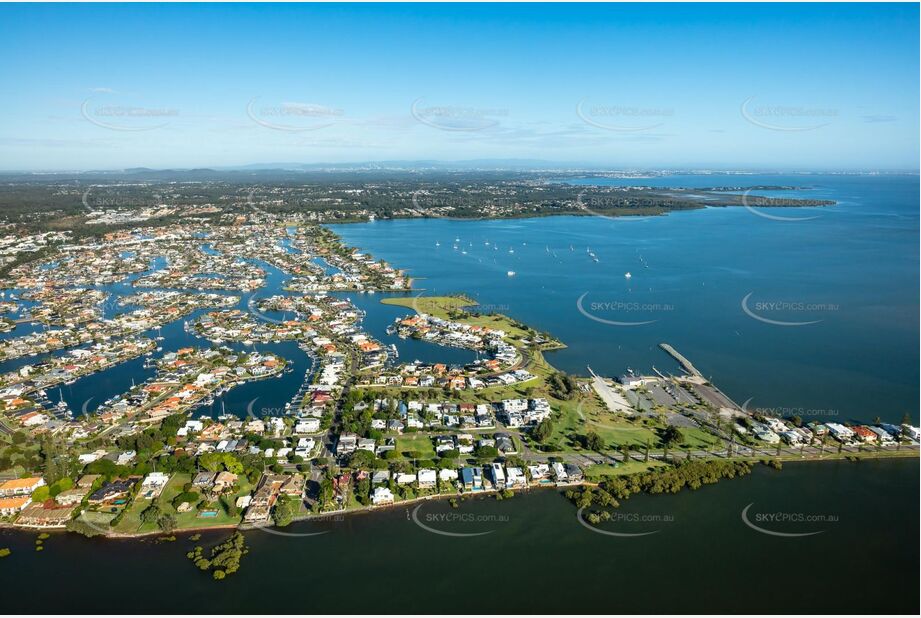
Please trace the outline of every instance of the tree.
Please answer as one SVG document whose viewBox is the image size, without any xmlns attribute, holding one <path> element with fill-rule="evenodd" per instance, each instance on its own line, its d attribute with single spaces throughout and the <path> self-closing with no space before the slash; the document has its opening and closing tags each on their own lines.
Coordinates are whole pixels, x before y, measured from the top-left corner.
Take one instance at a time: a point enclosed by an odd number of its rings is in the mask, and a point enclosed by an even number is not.
<svg viewBox="0 0 921 618">
<path fill-rule="evenodd" d="M 199 457 L 198 462 L 201 467 L 210 472 L 217 472 L 223 470 L 236 474 L 242 473 L 244 469 L 242 463 L 231 453 L 212 452 L 203 454 Z"/>
<path fill-rule="evenodd" d="M 177 518 L 171 514 L 163 514 L 157 519 L 157 523 L 160 528 L 163 532 L 170 533 L 175 530 L 178 524 Z"/>
<path fill-rule="evenodd" d="M 146 524 L 157 522 L 162 515 L 162 511 L 157 503 L 153 503 L 141 512 L 140 517 L 141 521 Z"/>
<path fill-rule="evenodd" d="M 499 455 L 497 448 L 493 446 L 482 446 L 476 448 L 476 456 L 481 459 L 487 459 L 491 460 L 497 458 Z"/>
<path fill-rule="evenodd" d="M 537 442 L 544 443 L 551 436 L 553 429 L 552 421 L 548 418 L 542 421 L 536 426 L 532 432 L 532 435 Z"/>
<path fill-rule="evenodd" d="M 552 374 L 548 377 L 547 382 L 551 396 L 557 399 L 566 400 L 573 399 L 578 392 L 578 383 L 570 376 L 562 372 L 557 372 Z"/>
<path fill-rule="evenodd" d="M 604 442 L 600 435 L 596 432 L 590 430 L 583 438 L 582 442 L 585 448 L 594 451 L 600 451 L 604 449 Z"/>
<path fill-rule="evenodd" d="M 236 505 L 235 497 L 232 495 L 223 495 L 220 499 L 221 502 L 227 515 L 231 517 L 236 517 L 238 514 L 238 509 Z"/>
<path fill-rule="evenodd" d="M 373 463 L 376 457 L 372 452 L 362 449 L 358 449 L 349 456 L 349 466 L 353 468 L 357 468 L 370 467 Z"/>
<path fill-rule="evenodd" d="M 661 431 L 661 437 L 663 444 L 667 447 L 671 447 L 680 443 L 685 439 L 683 434 L 677 427 L 669 426 Z"/>
<path fill-rule="evenodd" d="M 459 450 L 455 449 L 448 449 L 450 450 L 445 450 L 441 452 L 440 456 L 442 460 L 446 460 L 450 462 L 452 460 L 456 460 L 460 455 Z M 451 467 L 450 465 L 446 467 Z"/>
<path fill-rule="evenodd" d="M 187 503 L 193 506 L 199 502 L 201 496 L 198 492 L 192 491 L 183 491 L 175 496 L 172 501 L 172 506 L 177 507 L 183 503 Z"/>
<path fill-rule="evenodd" d="M 276 526 L 283 527 L 288 526 L 298 514 L 301 500 L 293 496 L 281 495 L 276 503 L 275 510 L 273 516 L 274 521 Z"/>
<path fill-rule="evenodd" d="M 366 505 L 370 504 L 370 494 L 371 486 L 369 478 L 365 477 L 358 481 L 355 491 L 355 497 L 362 505 Z"/>
</svg>

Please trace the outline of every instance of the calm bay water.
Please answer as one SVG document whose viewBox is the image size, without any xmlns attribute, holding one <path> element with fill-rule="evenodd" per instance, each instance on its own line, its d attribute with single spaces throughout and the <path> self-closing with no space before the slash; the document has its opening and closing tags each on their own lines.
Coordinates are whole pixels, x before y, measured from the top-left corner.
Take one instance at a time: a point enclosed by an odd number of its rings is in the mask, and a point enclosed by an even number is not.
<svg viewBox="0 0 921 618">
<path fill-rule="evenodd" d="M 554 217 L 505 221 L 403 220 L 332 226 L 345 241 L 408 270 L 427 293 L 467 292 L 488 309 L 504 312 L 561 338 L 569 347 L 547 357 L 563 370 L 585 375 L 589 364 L 598 373 L 617 376 L 627 368 L 677 371 L 675 364 L 656 345 L 669 341 L 740 404 L 750 399 L 749 408 L 772 408 L 832 420 L 900 420 L 907 411 L 917 424 L 919 280 L 919 182 L 916 176 L 767 176 L 707 175 L 607 181 L 611 184 L 696 187 L 771 185 L 797 186 L 803 190 L 768 192 L 771 196 L 834 199 L 839 203 L 833 207 L 784 209 L 712 208 L 649 218 Z M 777 322 L 816 322 L 801 326 L 786 326 L 762 322 L 747 314 L 742 305 L 744 299 L 752 313 Z M 652 322 L 623 327 L 593 320 L 578 310 L 579 298 L 586 314 L 611 322 Z M 763 216 L 816 217 L 805 221 L 777 221 Z"/>
<path fill-rule="evenodd" d="M 220 583 L 201 573 L 183 555 L 196 544 L 184 536 L 174 543 L 88 539 L 71 535 L 52 535 L 42 553 L 34 552 L 32 535 L 0 531 L 0 547 L 11 547 L 12 555 L 0 561 L 0 575 L 9 594 L 4 606 L 7 612 L 57 612 L 314 613 L 572 613 L 717 612 L 918 613 L 918 466 L 915 460 L 881 462 L 787 464 L 780 473 L 760 466 L 751 476 L 669 496 L 636 496 L 623 503 L 619 512 L 647 521 L 608 522 L 601 529 L 620 532 L 658 532 L 644 537 L 619 538 L 592 533 L 577 522 L 575 508 L 554 490 L 538 490 L 501 502 L 488 498 L 463 502 L 456 511 L 443 502 L 422 504 L 416 516 L 425 525 L 442 531 L 490 533 L 476 537 L 446 537 L 423 530 L 413 522 L 410 509 L 401 508 L 329 522 L 293 524 L 286 532 L 327 534 L 307 537 L 276 536 L 257 530 L 245 534 L 251 549 L 238 573 Z M 821 532 L 809 537 L 785 538 L 760 533 L 746 526 L 740 514 L 751 503 L 748 518 L 784 513 L 837 518 L 823 523 L 758 523 L 763 528 L 791 533 Z M 198 542 L 206 546 L 217 542 L 228 533 L 212 532 Z"/>
</svg>

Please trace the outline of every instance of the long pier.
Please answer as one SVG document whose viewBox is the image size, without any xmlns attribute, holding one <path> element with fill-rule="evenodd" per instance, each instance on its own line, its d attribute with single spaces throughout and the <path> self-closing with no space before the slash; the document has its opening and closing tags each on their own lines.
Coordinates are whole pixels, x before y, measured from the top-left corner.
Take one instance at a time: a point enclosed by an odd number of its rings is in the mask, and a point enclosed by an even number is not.
<svg viewBox="0 0 921 618">
<path fill-rule="evenodd" d="M 703 376 L 690 361 L 669 344 L 664 342 L 659 344 L 659 347 L 673 357 L 682 367 L 686 372 L 693 376 L 699 377 L 703 377 Z"/>
</svg>

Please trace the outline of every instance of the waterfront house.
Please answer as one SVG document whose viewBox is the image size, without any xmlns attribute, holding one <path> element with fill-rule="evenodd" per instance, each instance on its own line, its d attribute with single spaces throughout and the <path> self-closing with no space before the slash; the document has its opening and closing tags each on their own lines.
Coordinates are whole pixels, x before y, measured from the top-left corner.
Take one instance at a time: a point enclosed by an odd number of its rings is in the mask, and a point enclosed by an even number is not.
<svg viewBox="0 0 921 618">
<path fill-rule="evenodd" d="M 502 465 L 498 463 L 492 463 L 490 467 L 490 479 L 496 489 L 504 489 L 506 484 L 506 480 L 504 471 Z"/>
<path fill-rule="evenodd" d="M 139 495 L 143 498 L 148 499 L 152 499 L 158 497 L 169 480 L 169 475 L 161 472 L 152 472 L 145 477 L 141 484 Z"/>
<path fill-rule="evenodd" d="M 459 478 L 458 471 L 454 469 L 444 468 L 438 471 L 438 475 L 439 479 L 443 482 L 454 482 Z"/>
<path fill-rule="evenodd" d="M 476 467 L 465 467 L 460 470 L 460 480 L 464 490 L 475 491 L 483 489 L 482 478 L 482 468 Z"/>
<path fill-rule="evenodd" d="M 386 487 L 376 487 L 373 492 L 371 498 L 373 505 L 378 506 L 382 505 L 393 504 L 394 500 L 394 496 L 390 489 Z"/>
<path fill-rule="evenodd" d="M 0 499 L 0 516 L 12 516 L 24 510 L 31 502 L 31 497 L 27 495 L 25 496 L 5 497 Z"/>
<path fill-rule="evenodd" d="M 291 474 L 286 477 L 279 489 L 279 493 L 284 495 L 302 498 L 306 487 L 306 481 L 305 477 L 299 474 Z"/>
<path fill-rule="evenodd" d="M 101 504 L 111 502 L 128 496 L 134 486 L 138 480 L 137 478 L 130 478 L 126 479 L 118 479 L 104 485 L 89 496 L 88 501 L 91 504 Z"/>
<path fill-rule="evenodd" d="M 14 479 L 8 480 L 0 484 L 0 497 L 26 496 L 30 495 L 37 489 L 45 484 L 43 477 L 27 477 L 29 478 Z"/>
<path fill-rule="evenodd" d="M 419 488 L 431 488 L 435 487 L 437 480 L 437 472 L 433 469 L 420 469 L 417 474 Z"/>
<path fill-rule="evenodd" d="M 574 464 L 566 463 L 564 466 L 565 472 L 569 483 L 578 483 L 583 481 L 583 473 L 580 467 Z"/>
<path fill-rule="evenodd" d="M 30 505 L 22 511 L 16 522 L 17 526 L 33 528 L 64 528 L 70 519 L 75 508 L 75 505 L 67 506 L 61 506 L 49 501 L 47 504 L 38 503 L 34 503 Z"/>
<path fill-rule="evenodd" d="M 854 439 L 855 434 L 852 430 L 845 426 L 837 423 L 830 422 L 825 424 L 833 438 L 839 441 L 846 443 Z"/>
<path fill-rule="evenodd" d="M 71 489 L 62 491 L 55 497 L 55 501 L 62 506 L 74 506 L 80 503 L 89 492 L 89 488 L 76 487 Z"/>
<path fill-rule="evenodd" d="M 553 462 L 551 465 L 551 469 L 553 473 L 554 480 L 558 483 L 564 483 L 568 481 L 568 476 L 564 467 L 562 463 L 558 462 Z"/>
<path fill-rule="evenodd" d="M 894 445 L 895 443 L 892 439 L 891 435 L 885 429 L 878 427 L 870 427 L 868 428 L 876 434 L 879 443 L 885 446 Z"/>
<path fill-rule="evenodd" d="M 867 427 L 863 426 L 857 426 L 852 429 L 856 435 L 862 442 L 871 443 L 875 443 L 878 438 L 877 434 L 875 433 Z"/>
<path fill-rule="evenodd" d="M 506 480 L 505 484 L 507 488 L 513 489 L 511 488 L 526 487 L 527 485 L 527 481 L 524 472 L 521 468 L 513 467 L 506 467 Z"/>
</svg>

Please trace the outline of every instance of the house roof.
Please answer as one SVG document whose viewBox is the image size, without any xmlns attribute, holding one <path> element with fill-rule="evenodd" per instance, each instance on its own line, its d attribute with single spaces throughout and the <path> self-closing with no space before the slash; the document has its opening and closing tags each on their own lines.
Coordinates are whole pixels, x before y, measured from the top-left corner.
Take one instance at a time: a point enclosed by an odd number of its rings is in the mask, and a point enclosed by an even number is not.
<svg viewBox="0 0 921 618">
<path fill-rule="evenodd" d="M 0 491 L 7 490 L 27 489 L 33 487 L 42 480 L 41 477 L 30 477 L 26 478 L 9 480 L 1 484 L 0 485 Z"/>
<path fill-rule="evenodd" d="M 18 509 L 32 500 L 29 496 L 18 496 L 20 497 L 0 498 L 0 509 Z"/>
</svg>

